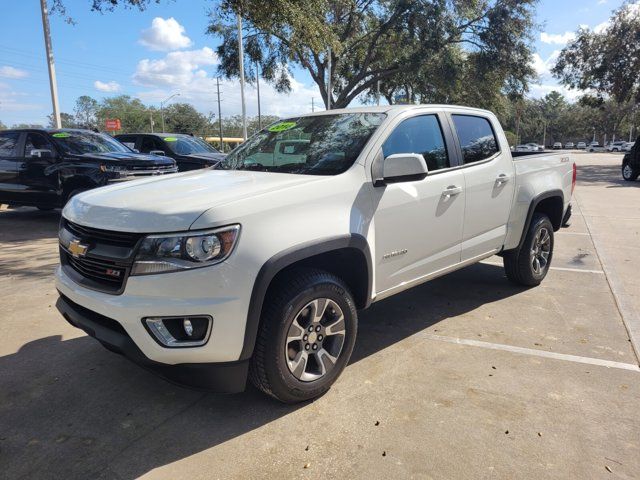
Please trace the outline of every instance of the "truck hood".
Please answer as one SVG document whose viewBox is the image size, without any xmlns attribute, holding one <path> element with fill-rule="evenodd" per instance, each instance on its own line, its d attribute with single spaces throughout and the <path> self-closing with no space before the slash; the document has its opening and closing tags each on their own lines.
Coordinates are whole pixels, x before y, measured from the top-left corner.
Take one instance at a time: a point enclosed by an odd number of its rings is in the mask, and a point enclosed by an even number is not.
<svg viewBox="0 0 640 480">
<path fill-rule="evenodd" d="M 104 162 L 110 164 L 121 164 L 125 166 L 172 165 L 175 161 L 169 157 L 146 154 L 140 154 L 132 152 L 109 152 L 107 153 L 88 153 L 80 155 L 74 154 L 69 156 L 75 159 L 85 159 Z"/>
<path fill-rule="evenodd" d="M 68 202 L 63 211 L 63 216 L 73 222 L 90 227 L 107 230 L 144 233 L 156 233 L 188 230 L 195 220 L 206 210 L 274 191 L 290 188 L 306 183 L 322 180 L 325 177 L 263 172 L 216 170 L 198 170 L 178 174 L 166 175 L 112 185 L 87 191 L 74 197 Z M 256 198 L 256 208 L 259 208 L 260 199 Z"/>
<path fill-rule="evenodd" d="M 187 158 L 192 158 L 209 161 L 210 162 L 219 162 L 223 160 L 227 154 L 210 152 L 211 153 L 195 153 L 183 156 Z"/>
</svg>

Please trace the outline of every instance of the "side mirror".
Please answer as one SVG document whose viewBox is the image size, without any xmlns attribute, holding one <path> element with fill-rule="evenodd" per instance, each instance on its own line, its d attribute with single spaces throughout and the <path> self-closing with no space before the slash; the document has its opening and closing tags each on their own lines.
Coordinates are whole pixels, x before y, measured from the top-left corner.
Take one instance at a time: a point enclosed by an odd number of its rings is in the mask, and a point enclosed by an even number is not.
<svg viewBox="0 0 640 480">
<path fill-rule="evenodd" d="M 165 154 L 166 153 L 162 150 L 152 150 L 148 153 L 152 155 L 157 155 L 164 156 Z"/>
<path fill-rule="evenodd" d="M 31 150 L 30 155 L 33 158 L 49 158 L 53 157 L 53 154 L 51 150 L 47 149 L 33 149 L 35 150 Z"/>
<path fill-rule="evenodd" d="M 374 179 L 374 185 L 381 185 L 389 183 L 408 181 L 413 181 L 423 179 L 428 173 L 428 168 L 423 155 L 413 153 L 392 154 L 383 159 L 382 172 L 382 178 L 378 178 Z"/>
</svg>

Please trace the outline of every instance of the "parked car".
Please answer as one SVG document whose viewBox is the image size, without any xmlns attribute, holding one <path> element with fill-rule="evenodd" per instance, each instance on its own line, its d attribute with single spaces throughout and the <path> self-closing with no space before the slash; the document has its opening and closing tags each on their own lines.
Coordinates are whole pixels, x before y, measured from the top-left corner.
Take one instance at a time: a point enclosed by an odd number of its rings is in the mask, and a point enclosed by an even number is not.
<svg viewBox="0 0 640 480">
<path fill-rule="evenodd" d="M 44 211 L 63 206 L 71 197 L 80 192 L 101 186 L 133 179 L 176 172 L 177 168 L 173 159 L 163 156 L 137 154 L 108 135 L 85 130 L 67 129 L 14 129 L 0 131 L 0 203 L 15 205 L 36 206 Z"/>
<path fill-rule="evenodd" d="M 143 153 L 156 154 L 168 156 L 174 159 L 180 172 L 215 166 L 226 156 L 203 140 L 195 136 L 171 133 L 134 133 L 117 135 L 115 138 L 129 147 Z"/>
<path fill-rule="evenodd" d="M 598 143 L 600 142 L 592 142 L 588 145 L 590 146 L 586 149 L 590 152 L 604 152 L 606 151 L 605 147 L 602 146 Z"/>
<path fill-rule="evenodd" d="M 581 142 L 583 141 L 576 143 L 576 148 L 579 149 L 586 149 L 587 147 L 586 142 Z"/>
<path fill-rule="evenodd" d="M 566 142 L 564 146 L 565 149 L 573 149 L 575 148 L 575 144 L 572 142 Z"/>
<path fill-rule="evenodd" d="M 562 149 L 563 147 L 561 142 L 555 142 L 553 145 L 553 149 Z"/>
<path fill-rule="evenodd" d="M 543 145 L 542 147 L 536 143 L 528 143 L 525 145 L 529 146 L 531 151 L 545 150 Z"/>
<path fill-rule="evenodd" d="M 622 163 L 622 175 L 624 180 L 631 181 L 635 181 L 640 175 L 640 150 L 636 139 L 636 141 L 630 151 L 624 155 Z"/>
<path fill-rule="evenodd" d="M 619 152 L 623 151 L 626 143 L 627 142 L 621 141 L 610 142 L 606 147 L 606 150 L 610 152 Z"/>
<path fill-rule="evenodd" d="M 635 144 L 635 142 L 625 142 L 622 151 L 627 152 L 631 151 Z"/>
<path fill-rule="evenodd" d="M 537 144 L 533 143 L 526 143 L 528 144 L 523 144 L 515 146 L 515 151 L 518 152 L 537 152 L 540 148 Z"/>
<path fill-rule="evenodd" d="M 75 196 L 64 209 L 59 234 L 61 265 L 56 269 L 57 307 L 66 319 L 111 349 L 175 382 L 226 392 L 243 391 L 247 377 L 264 392 L 286 403 L 313 399 L 327 391 L 349 362 L 356 338 L 358 310 L 426 281 L 500 253 L 510 281 L 532 287 L 542 282 L 553 258 L 554 234 L 570 214 L 570 202 L 576 176 L 575 165 L 562 155 L 533 154 L 514 162 L 497 116 L 485 110 L 451 106 L 397 105 L 337 110 L 299 116 L 272 125 L 231 152 L 217 168 L 147 181 L 131 186 L 113 186 Z M 292 161 L 270 167 L 254 160 L 273 151 L 285 131 L 288 137 L 309 140 L 282 156 L 291 155 Z"/>
</svg>

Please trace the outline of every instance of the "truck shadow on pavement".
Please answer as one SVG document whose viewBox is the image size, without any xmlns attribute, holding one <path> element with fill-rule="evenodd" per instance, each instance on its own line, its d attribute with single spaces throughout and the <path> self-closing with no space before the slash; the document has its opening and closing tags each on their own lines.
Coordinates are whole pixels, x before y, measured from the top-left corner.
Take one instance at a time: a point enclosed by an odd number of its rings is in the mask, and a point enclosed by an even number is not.
<svg viewBox="0 0 640 480">
<path fill-rule="evenodd" d="M 580 186 L 594 186 L 608 184 L 607 188 L 632 187 L 640 187 L 640 181 L 631 182 L 623 180 L 621 172 L 621 161 L 620 164 L 610 165 L 579 165 L 577 172 L 577 181 Z"/>
<path fill-rule="evenodd" d="M 0 466 L 3 478 L 136 478 L 152 470 L 198 453 L 264 426 L 309 405 L 283 405 L 264 396 L 249 386 L 245 393 L 227 396 L 203 393 L 174 386 L 135 366 L 125 359 L 107 351 L 87 336 L 64 340 L 57 335 L 26 343 L 18 352 L 0 358 Z M 381 302 L 360 313 L 360 328 L 351 364 L 360 361 L 412 335 L 451 317 L 462 315 L 488 303 L 520 293 L 523 289 L 508 285 L 501 267 L 479 264 L 425 284 Z M 342 380 L 350 375 L 347 367 Z"/>
</svg>

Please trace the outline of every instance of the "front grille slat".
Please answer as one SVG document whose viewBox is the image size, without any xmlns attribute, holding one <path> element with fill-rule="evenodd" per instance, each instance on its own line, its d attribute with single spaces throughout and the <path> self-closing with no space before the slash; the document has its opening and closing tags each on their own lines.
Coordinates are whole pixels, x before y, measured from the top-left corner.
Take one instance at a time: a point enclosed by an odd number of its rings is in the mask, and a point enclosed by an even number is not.
<svg viewBox="0 0 640 480">
<path fill-rule="evenodd" d="M 77 240 L 89 247 L 86 256 L 73 256 L 62 243 L 60 246 L 61 264 L 75 281 L 89 288 L 107 293 L 116 294 L 122 293 L 123 289 L 131 268 L 136 245 L 143 238 L 144 234 L 125 232 L 108 231 L 85 226 L 63 219 L 62 226 Z M 95 249 L 96 254 L 92 254 Z"/>
</svg>

